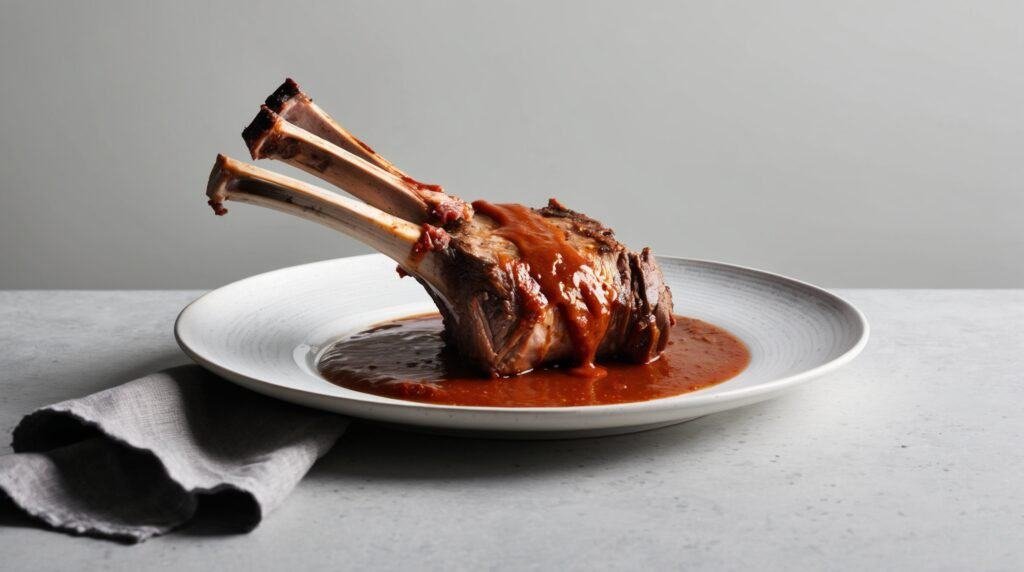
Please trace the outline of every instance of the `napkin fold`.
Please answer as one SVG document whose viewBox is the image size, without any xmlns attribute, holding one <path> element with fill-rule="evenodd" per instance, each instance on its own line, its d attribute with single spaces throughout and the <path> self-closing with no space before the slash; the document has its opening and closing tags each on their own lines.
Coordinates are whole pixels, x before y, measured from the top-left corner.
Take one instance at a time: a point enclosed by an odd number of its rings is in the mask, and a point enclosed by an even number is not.
<svg viewBox="0 0 1024 572">
<path fill-rule="evenodd" d="M 230 499 L 232 529 L 242 533 L 254 529 L 266 514 L 277 508 L 316 461 L 330 449 L 348 425 L 347 418 L 274 400 L 227 382 L 197 366 L 183 366 L 159 372 L 101 392 L 43 407 L 26 416 L 13 431 L 13 454 L 0 456 L 0 488 L 15 504 L 31 516 L 59 530 L 134 542 L 167 532 L 192 520 L 202 499 Z"/>
</svg>

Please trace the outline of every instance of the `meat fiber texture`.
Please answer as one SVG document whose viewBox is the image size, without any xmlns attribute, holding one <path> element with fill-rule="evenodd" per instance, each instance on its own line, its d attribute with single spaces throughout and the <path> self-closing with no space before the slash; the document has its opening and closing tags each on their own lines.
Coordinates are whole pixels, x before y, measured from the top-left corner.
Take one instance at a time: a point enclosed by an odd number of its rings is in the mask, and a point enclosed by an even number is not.
<svg viewBox="0 0 1024 572">
<path fill-rule="evenodd" d="M 546 303 L 537 308 L 538 286 L 527 268 L 517 262 L 518 254 L 515 244 L 495 235 L 496 222 L 478 213 L 472 219 L 461 221 L 448 229 L 451 239 L 447 247 L 439 252 L 447 298 L 441 297 L 431 283 L 419 280 L 433 296 L 444 318 L 446 335 L 461 353 L 492 375 L 512 375 L 526 371 L 542 363 L 570 363 L 576 351 L 565 321 L 558 308 Z M 650 250 L 632 252 L 615 239 L 613 231 L 592 218 L 564 207 L 552 199 L 548 206 L 535 211 L 564 232 L 570 243 L 584 255 L 597 275 L 611 285 L 616 294 L 610 306 L 611 320 L 597 351 L 598 358 L 644 363 L 654 360 L 666 346 L 672 319 L 672 295 Z"/>
</svg>

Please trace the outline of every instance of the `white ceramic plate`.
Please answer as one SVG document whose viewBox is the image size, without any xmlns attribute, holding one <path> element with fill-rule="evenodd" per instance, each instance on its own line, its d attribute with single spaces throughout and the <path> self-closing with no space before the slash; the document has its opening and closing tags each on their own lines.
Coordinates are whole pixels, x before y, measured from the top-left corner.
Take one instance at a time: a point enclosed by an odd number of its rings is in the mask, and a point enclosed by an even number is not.
<svg viewBox="0 0 1024 572">
<path fill-rule="evenodd" d="M 679 396 L 636 403 L 554 408 L 510 408 L 433 405 L 392 399 L 346 389 L 329 383 L 318 375 L 315 365 L 320 351 L 336 340 L 384 320 L 434 310 L 431 300 L 414 280 L 398 278 L 394 263 L 380 254 L 325 261 L 287 268 L 247 278 L 205 294 L 182 311 L 174 328 L 178 342 L 193 360 L 227 379 L 261 393 L 295 403 L 377 421 L 453 433 L 472 432 L 480 435 L 517 438 L 562 438 L 616 434 L 654 428 L 761 401 L 835 369 L 855 358 L 868 340 L 868 323 L 855 307 L 822 289 L 777 275 L 721 263 L 664 257 L 658 259 L 674 295 L 676 314 L 702 319 L 727 329 L 748 344 L 752 362 L 740 375 L 720 385 Z"/>
</svg>

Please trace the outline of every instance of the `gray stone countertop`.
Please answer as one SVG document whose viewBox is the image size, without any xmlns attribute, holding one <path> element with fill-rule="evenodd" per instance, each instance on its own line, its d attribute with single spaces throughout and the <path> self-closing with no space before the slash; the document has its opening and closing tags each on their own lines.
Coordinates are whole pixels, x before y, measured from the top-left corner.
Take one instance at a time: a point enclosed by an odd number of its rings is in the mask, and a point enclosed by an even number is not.
<svg viewBox="0 0 1024 572">
<path fill-rule="evenodd" d="M 388 569 L 714 569 L 781 570 L 804 569 L 1022 569 L 1024 556 L 1024 290 L 847 290 L 838 292 L 865 311 L 872 325 L 872 339 L 864 353 L 846 368 L 773 401 L 650 432 L 592 440 L 537 442 L 490 441 L 426 436 L 357 423 L 313 469 L 286 503 L 251 534 L 222 536 L 199 525 L 133 547 L 39 529 L 9 506 L 0 507 L 0 567 L 6 570 L 171 569 L 249 570 Z M 9 433 L 22 415 L 39 406 L 103 389 L 151 371 L 186 362 L 170 332 L 175 315 L 197 292 L 165 291 L 0 291 L 0 430 Z"/>
</svg>

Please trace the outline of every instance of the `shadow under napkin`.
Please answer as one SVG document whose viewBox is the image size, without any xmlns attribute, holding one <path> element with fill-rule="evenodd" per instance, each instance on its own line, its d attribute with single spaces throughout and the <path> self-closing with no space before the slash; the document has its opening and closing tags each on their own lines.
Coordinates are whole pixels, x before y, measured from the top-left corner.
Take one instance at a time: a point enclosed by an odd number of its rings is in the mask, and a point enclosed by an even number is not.
<svg viewBox="0 0 1024 572">
<path fill-rule="evenodd" d="M 235 386 L 196 366 L 182 366 L 162 371 L 92 395 L 44 407 L 25 417 L 14 431 L 13 454 L 0 457 L 0 489 L 27 514 L 59 530 L 131 542 L 137 542 L 181 526 L 194 517 L 201 504 L 228 502 L 235 517 L 228 526 L 239 532 L 253 529 L 264 515 L 278 506 L 318 458 L 328 451 L 347 426 L 346 418 L 277 401 Z"/>
</svg>

